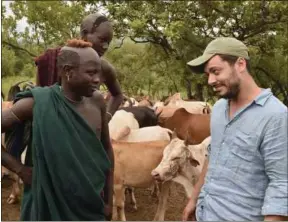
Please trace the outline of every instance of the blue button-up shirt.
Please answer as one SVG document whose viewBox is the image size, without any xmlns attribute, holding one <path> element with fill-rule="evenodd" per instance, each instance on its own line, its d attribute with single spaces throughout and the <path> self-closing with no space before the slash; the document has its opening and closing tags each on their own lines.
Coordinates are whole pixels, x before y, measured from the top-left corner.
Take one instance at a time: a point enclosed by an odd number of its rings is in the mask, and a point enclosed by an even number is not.
<svg viewBox="0 0 288 222">
<path fill-rule="evenodd" d="M 284 215 L 288 216 L 288 170 L 287 157 L 288 153 L 287 142 L 287 107 L 273 95 L 270 89 L 264 89 L 261 93 L 254 101 L 236 113 L 232 119 L 229 119 L 229 114 L 228 101 L 225 99 L 221 99 L 214 105 L 211 118 L 211 144 L 209 154 L 209 165 L 204 184 L 198 199 L 196 211 L 196 218 L 200 221 L 216 221 L 223 220 L 236 221 L 249 220 L 258 221 L 263 220 L 265 215 Z"/>
</svg>

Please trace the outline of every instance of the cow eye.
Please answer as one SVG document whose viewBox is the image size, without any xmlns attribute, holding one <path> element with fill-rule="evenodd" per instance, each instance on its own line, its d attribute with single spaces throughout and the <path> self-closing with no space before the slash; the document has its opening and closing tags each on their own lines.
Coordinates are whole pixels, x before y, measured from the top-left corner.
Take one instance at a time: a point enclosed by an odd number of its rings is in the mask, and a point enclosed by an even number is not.
<svg viewBox="0 0 288 222">
<path fill-rule="evenodd" d="M 173 161 L 176 160 L 180 159 L 180 157 L 176 157 L 172 158 Z"/>
</svg>

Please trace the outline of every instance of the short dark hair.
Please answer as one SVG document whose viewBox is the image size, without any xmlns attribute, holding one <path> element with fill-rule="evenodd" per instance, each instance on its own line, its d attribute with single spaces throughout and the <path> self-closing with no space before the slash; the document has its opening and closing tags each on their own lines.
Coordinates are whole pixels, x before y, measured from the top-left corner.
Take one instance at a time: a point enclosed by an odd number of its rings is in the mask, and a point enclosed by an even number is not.
<svg viewBox="0 0 288 222">
<path fill-rule="evenodd" d="M 218 54 L 222 60 L 228 62 L 230 66 L 234 65 L 239 57 L 230 55 Z M 244 58 L 246 62 L 246 68 L 249 74 L 251 71 L 250 61 L 249 60 Z"/>
</svg>

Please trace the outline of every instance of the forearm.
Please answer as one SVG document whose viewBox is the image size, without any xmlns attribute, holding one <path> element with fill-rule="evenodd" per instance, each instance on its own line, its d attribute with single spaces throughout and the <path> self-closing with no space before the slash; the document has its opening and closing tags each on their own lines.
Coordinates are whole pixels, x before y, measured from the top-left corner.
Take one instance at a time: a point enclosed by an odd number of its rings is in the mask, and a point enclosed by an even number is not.
<svg viewBox="0 0 288 222">
<path fill-rule="evenodd" d="M 1 161 L 3 166 L 13 172 L 17 174 L 20 172 L 24 165 L 19 161 L 10 155 L 3 146 L 1 143 Z"/>
<path fill-rule="evenodd" d="M 288 220 L 288 216 L 284 216 L 274 215 L 267 215 L 264 217 L 264 221 L 287 221 Z"/>
<path fill-rule="evenodd" d="M 260 148 L 260 152 L 263 158 L 265 168 L 265 173 L 269 180 L 268 184 L 266 188 L 265 195 L 262 208 L 262 215 L 268 215 L 266 219 L 272 219 L 279 216 L 288 216 L 288 207 L 287 203 L 288 197 L 288 162 L 287 155 L 288 157 L 287 140 L 288 127 L 287 122 L 287 113 L 281 113 L 279 114 L 273 114 L 268 123 L 266 129 L 263 133 L 263 137 L 262 142 Z"/>
<path fill-rule="evenodd" d="M 194 187 L 192 194 L 191 199 L 196 202 L 201 191 L 203 185 L 205 181 L 205 178 L 208 167 L 208 159 L 206 159 L 204 163 L 204 165 L 201 173 L 197 182 Z"/>
<path fill-rule="evenodd" d="M 107 108 L 107 113 L 108 111 L 111 115 L 115 115 L 113 114 L 117 111 L 123 100 L 123 96 L 124 95 L 120 94 L 116 96 L 111 96 L 110 100 L 108 101 Z"/>
</svg>

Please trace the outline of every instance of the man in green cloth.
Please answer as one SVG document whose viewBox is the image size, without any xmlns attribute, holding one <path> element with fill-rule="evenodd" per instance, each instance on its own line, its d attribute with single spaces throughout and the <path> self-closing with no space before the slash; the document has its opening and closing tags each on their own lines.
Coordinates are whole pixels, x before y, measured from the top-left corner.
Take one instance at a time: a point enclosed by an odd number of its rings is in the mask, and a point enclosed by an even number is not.
<svg viewBox="0 0 288 222">
<path fill-rule="evenodd" d="M 21 220 L 46 221 L 57 221 L 64 220 L 69 221 L 112 220 L 114 158 L 110 140 L 106 115 L 106 106 L 103 98 L 97 89 L 101 76 L 101 61 L 96 51 L 92 49 L 92 44 L 81 40 L 71 40 L 61 50 L 57 60 L 58 72 L 61 77 L 61 86 L 57 83 L 49 87 L 38 87 L 18 94 L 14 104 L 12 108 L 2 111 L 2 134 L 19 122 L 32 121 L 31 139 L 28 146 L 24 165 L 7 153 L 2 145 L 2 165 L 17 174 L 24 181 L 24 190 L 21 209 Z"/>
</svg>

